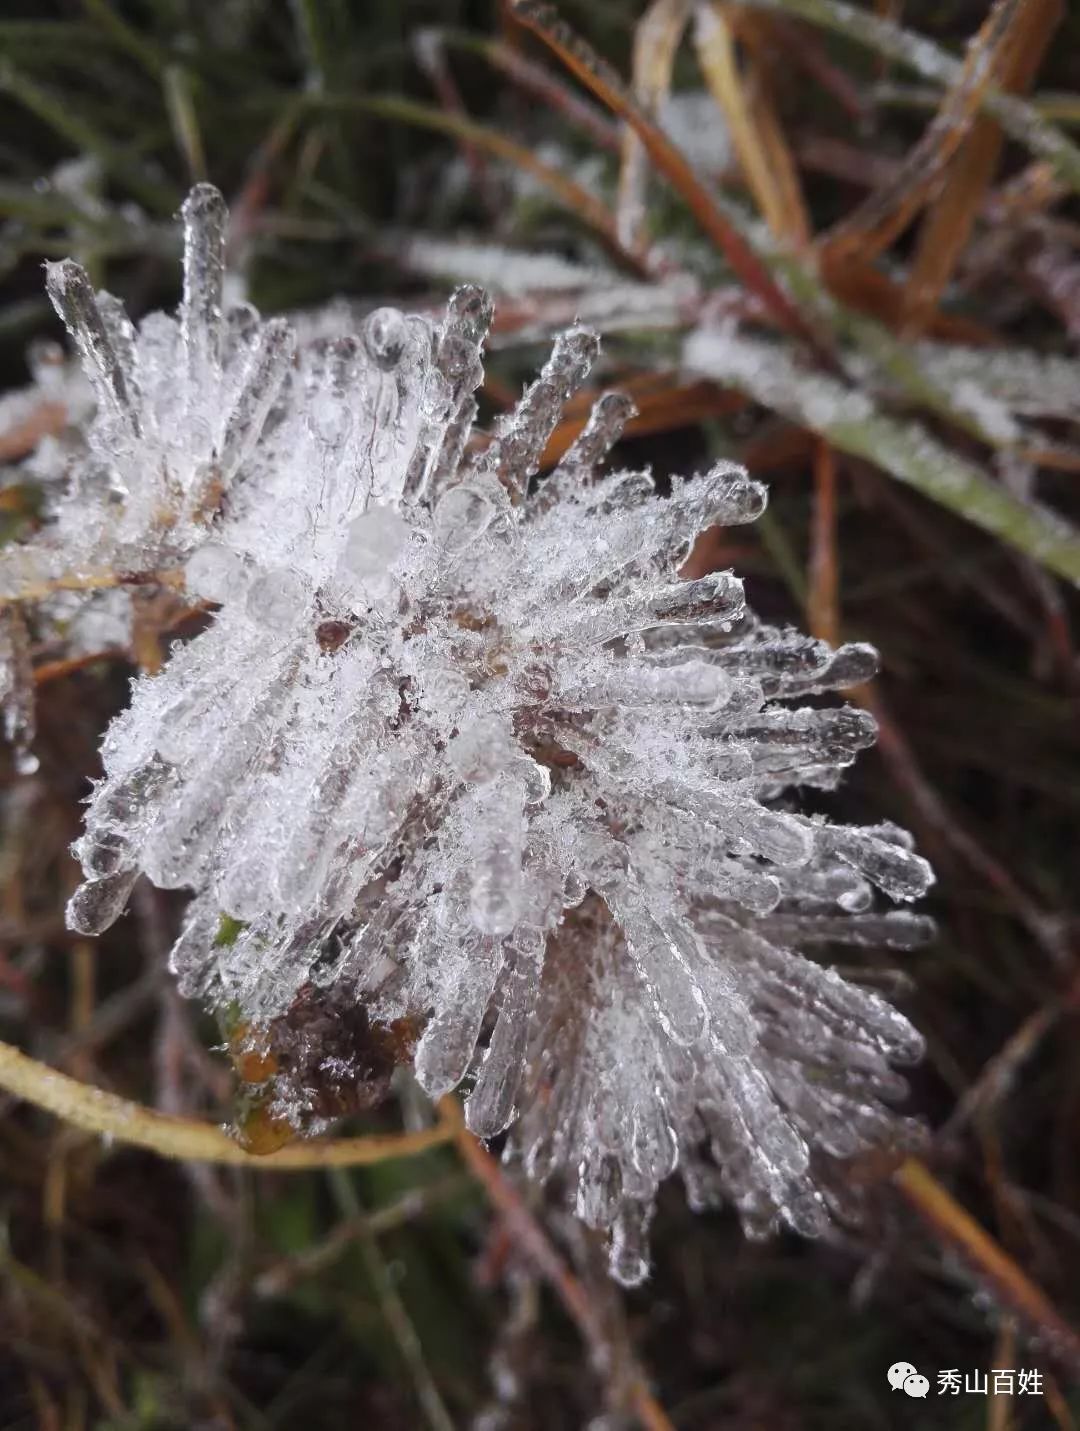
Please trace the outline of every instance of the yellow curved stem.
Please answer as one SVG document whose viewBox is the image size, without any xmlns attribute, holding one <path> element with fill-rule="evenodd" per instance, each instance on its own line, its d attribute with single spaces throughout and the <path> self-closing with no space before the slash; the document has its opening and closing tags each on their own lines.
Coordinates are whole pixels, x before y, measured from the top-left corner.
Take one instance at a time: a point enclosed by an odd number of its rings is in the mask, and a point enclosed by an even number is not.
<svg viewBox="0 0 1080 1431">
<path fill-rule="evenodd" d="M 102 1137 L 148 1149 L 175 1160 L 241 1165 L 268 1171 L 289 1171 L 370 1164 L 391 1158 L 412 1156 L 452 1139 L 455 1131 L 445 1124 L 417 1132 L 369 1135 L 352 1138 L 302 1141 L 262 1156 L 250 1155 L 219 1126 L 170 1116 L 77 1080 L 27 1056 L 10 1045 L 0 1042 L 0 1088 L 79 1128 Z"/>
</svg>

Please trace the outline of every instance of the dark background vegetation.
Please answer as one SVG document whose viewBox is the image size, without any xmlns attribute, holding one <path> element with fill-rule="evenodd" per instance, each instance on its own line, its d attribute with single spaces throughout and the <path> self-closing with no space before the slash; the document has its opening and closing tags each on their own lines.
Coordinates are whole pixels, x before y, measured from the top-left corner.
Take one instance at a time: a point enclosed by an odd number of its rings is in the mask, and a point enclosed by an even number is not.
<svg viewBox="0 0 1080 1431">
<path fill-rule="evenodd" d="M 1072 1427 L 1080 1415 L 1075 1353 L 1024 1300 L 1034 1282 L 1066 1321 L 1080 1321 L 1080 1027 L 1076 1021 L 1078 748 L 1075 598 L 1025 558 L 864 463 L 838 458 L 836 522 L 830 527 L 813 442 L 775 415 L 749 404 L 704 418 L 680 405 L 669 346 L 623 334 L 608 345 L 614 371 L 660 374 L 654 431 L 624 444 L 626 462 L 690 471 L 720 446 L 742 456 L 773 490 L 767 521 L 733 535 L 716 557 L 737 563 L 760 610 L 804 625 L 821 594 L 846 635 L 874 641 L 885 660 L 876 698 L 885 736 L 852 774 L 838 805 L 851 818 L 891 817 L 913 829 L 938 870 L 936 944 L 876 971 L 928 1037 L 928 1059 L 914 1077 L 911 1104 L 937 1131 L 925 1158 L 933 1178 L 979 1221 L 1009 1269 L 961 1247 L 954 1203 L 929 1206 L 891 1182 L 889 1163 L 852 1170 L 868 1184 L 867 1223 L 812 1246 L 791 1237 L 749 1244 L 731 1214 L 691 1216 L 675 1181 L 665 1189 L 654 1230 L 654 1278 L 640 1292 L 616 1295 L 586 1237 L 527 1193 L 591 1303 L 608 1360 L 598 1365 L 532 1257 L 453 1148 L 350 1172 L 279 1175 L 187 1168 L 92 1139 L 8 1100 L 0 1127 L 0 1427 L 46 1429 L 465 1427 L 494 1407 L 496 1381 L 514 1371 L 522 1396 L 494 1428 L 630 1427 L 625 1366 L 639 1363 L 676 1428 Z M 465 45 L 446 51 L 453 92 L 417 63 L 416 34 L 431 24 L 497 40 L 559 71 L 493 4 L 383 0 L 0 3 L 0 378 L 19 384 L 29 341 L 60 334 L 41 292 L 40 259 L 74 252 L 136 312 L 175 302 L 178 269 L 170 220 L 192 177 L 210 177 L 245 216 L 251 298 L 266 311 L 318 304 L 337 294 L 435 307 L 446 290 L 398 264 L 390 229 L 460 234 L 588 258 L 600 252 L 586 225 L 542 196 L 521 196 L 498 161 L 462 166 L 455 137 L 362 107 L 373 91 L 472 116 L 529 149 L 558 138 L 567 165 L 591 140 Z M 90 946 L 64 933 L 61 908 L 74 874 L 67 854 L 103 723 L 122 701 L 132 667 L 112 660 L 41 687 L 40 775 L 7 785 L 0 863 L 0 1034 L 70 1073 L 171 1111 L 227 1119 L 232 1079 L 214 1027 L 172 994 L 162 963 L 181 906 L 148 893 L 109 936 Z M 798 158 L 810 140 L 839 139 L 864 158 L 866 173 L 845 179 L 799 160 L 814 226 L 824 228 L 866 196 L 872 160 L 898 160 L 922 135 L 930 111 L 873 101 L 890 68 L 839 37 L 789 27 L 774 36 L 773 101 Z M 976 281 L 959 268 L 945 310 L 984 329 L 991 341 L 1067 352 L 1070 313 L 1024 279 L 1024 238 Z M 903 1359 L 924 1370 L 1041 1367 L 1044 1397 L 930 1396 L 920 1404 L 887 1389 L 885 1369 Z M 641 6 L 629 0 L 565 4 L 564 15 L 625 75 Z M 61 193 L 38 181 L 77 153 L 97 154 L 112 217 L 89 237 Z M 982 3 L 902 0 L 881 7 L 957 53 L 986 17 Z M 1080 12 L 1065 6 L 1034 88 L 1068 98 L 1080 92 Z M 791 48 L 810 40 L 865 105 L 857 124 L 831 89 L 794 64 Z M 513 344 L 493 359 L 488 411 L 532 369 L 544 345 Z M 680 203 L 659 183 L 651 189 L 653 235 L 700 242 Z M 1076 469 L 1045 471 L 1041 493 L 1076 518 Z M 691 47 L 683 46 L 675 88 L 701 84 Z M 1008 145 L 993 184 L 1019 173 L 1028 159 Z M 1076 244 L 1076 203 L 1060 199 L 1051 211 Z M 352 1128 L 399 1126 L 396 1104 Z"/>
</svg>

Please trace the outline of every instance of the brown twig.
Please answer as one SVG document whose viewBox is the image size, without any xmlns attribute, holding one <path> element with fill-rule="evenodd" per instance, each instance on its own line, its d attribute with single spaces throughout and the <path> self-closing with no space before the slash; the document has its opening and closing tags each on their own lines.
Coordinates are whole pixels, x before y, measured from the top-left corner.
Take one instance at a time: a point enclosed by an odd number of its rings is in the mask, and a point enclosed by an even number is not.
<svg viewBox="0 0 1080 1431">
<path fill-rule="evenodd" d="M 977 1077 L 959 1099 L 953 1111 L 938 1133 L 938 1139 L 947 1140 L 974 1118 L 986 1115 L 1012 1086 L 1021 1067 L 1030 1060 L 1045 1037 L 1064 1015 L 1077 1012 L 1080 1005 L 1080 973 L 1076 973 L 1063 992 L 1033 1011 L 1009 1037 L 994 1056 L 988 1060 Z"/>
<path fill-rule="evenodd" d="M 597 1364 L 601 1366 L 608 1360 L 608 1339 L 601 1320 L 591 1302 L 584 1285 L 567 1265 L 493 1157 L 467 1129 L 458 1102 L 448 1095 L 440 1101 L 439 1110 L 443 1125 L 456 1144 L 465 1163 L 503 1219 L 518 1247 L 553 1289 L 590 1350 Z M 674 1431 L 671 1421 L 650 1391 L 640 1370 L 635 1367 L 625 1393 L 630 1407 L 645 1431 Z"/>
<path fill-rule="evenodd" d="M 952 160 L 943 187 L 931 205 L 921 227 L 906 291 L 905 329 L 912 335 L 923 332 L 971 235 L 979 208 L 998 164 L 1004 140 L 1003 132 L 994 118 L 980 114 Z M 1062 14 L 1061 0 L 1031 0 L 1017 12 L 1013 45 L 1002 61 L 999 83 L 1004 92 L 1022 93 L 1033 81 L 1051 35 Z"/>
<path fill-rule="evenodd" d="M 470 35 L 461 40 L 473 47 L 522 89 L 533 95 L 554 112 L 559 113 L 590 138 L 597 147 L 608 152 L 618 152 L 619 136 L 617 129 L 598 108 L 582 98 L 558 78 L 500 40 L 478 38 Z"/>
<path fill-rule="evenodd" d="M 412 48 L 418 64 L 430 81 L 440 103 L 447 113 L 467 121 L 468 113 L 458 85 L 447 62 L 442 32 L 434 28 L 421 30 L 415 37 Z M 476 191 L 490 216 L 497 213 L 498 203 L 484 151 L 465 135 L 461 142 L 461 151 Z"/>
<path fill-rule="evenodd" d="M 612 214 L 603 202 L 577 182 L 537 157 L 529 147 L 517 143 L 500 132 L 473 120 L 394 96 L 365 95 L 339 100 L 332 96 L 321 96 L 318 101 L 329 107 L 343 107 L 369 113 L 389 120 L 439 131 L 461 143 L 466 142 L 501 159 L 536 179 L 562 207 L 573 213 L 594 233 L 621 266 L 640 277 L 650 276 L 651 268 L 645 253 L 628 249 L 619 236 Z"/>
<path fill-rule="evenodd" d="M 832 269 L 856 254 L 865 261 L 882 252 L 899 236 L 935 190 L 941 176 L 968 134 L 997 70 L 1013 41 L 1016 22 L 1025 9 L 1025 0 L 996 0 L 989 15 L 972 43 L 955 83 L 944 97 L 939 112 L 887 185 L 875 192 L 820 240 L 819 251 L 823 267 Z"/>
<path fill-rule="evenodd" d="M 181 568 L 148 572 L 131 572 L 103 571 L 79 575 L 71 574 L 27 585 L 15 595 L 0 599 L 0 611 L 6 606 L 41 600 L 60 591 L 83 591 L 111 589 L 128 586 L 135 587 L 155 585 L 182 590 L 184 585 L 184 574 Z"/>
<path fill-rule="evenodd" d="M 129 653 L 123 648 L 116 647 L 102 649 L 62 659 L 42 663 L 34 668 L 33 677 L 35 686 L 39 687 L 101 662 L 130 659 Z"/>
<path fill-rule="evenodd" d="M 1055 965 L 1060 968 L 1068 959 L 1063 933 L 1051 917 L 1043 913 L 1019 885 L 1007 869 L 981 846 L 955 819 L 922 771 L 908 742 L 892 718 L 880 692 L 874 688 L 863 688 L 854 694 L 874 715 L 878 724 L 878 749 L 930 834 L 946 844 L 1007 901 L 1016 916 Z"/>
<path fill-rule="evenodd" d="M 894 1183 L 918 1215 L 938 1237 L 960 1253 L 982 1281 L 1035 1332 L 1045 1338 L 1054 1351 L 1074 1366 L 1080 1366 L 1080 1336 L 1061 1316 L 1045 1294 L 1026 1275 L 1016 1263 L 955 1200 L 918 1159 L 907 1158 L 893 1176 Z"/>
<path fill-rule="evenodd" d="M 706 234 L 717 244 L 733 270 L 780 327 L 805 339 L 821 355 L 821 340 L 774 278 L 718 199 L 698 177 L 684 154 L 638 106 L 614 71 L 562 22 L 553 8 L 540 0 L 516 0 L 512 11 L 520 21 L 532 29 L 575 76 L 636 132 L 652 162 L 683 198 Z"/>
</svg>

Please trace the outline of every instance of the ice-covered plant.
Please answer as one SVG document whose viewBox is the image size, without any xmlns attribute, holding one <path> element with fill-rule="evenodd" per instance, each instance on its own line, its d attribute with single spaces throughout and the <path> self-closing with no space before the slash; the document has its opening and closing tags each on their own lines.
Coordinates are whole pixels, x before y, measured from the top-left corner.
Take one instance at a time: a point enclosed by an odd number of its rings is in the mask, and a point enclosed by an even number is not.
<svg viewBox="0 0 1080 1431">
<path fill-rule="evenodd" d="M 266 321 L 246 302 L 226 308 L 223 295 L 227 211 L 220 192 L 204 183 L 191 190 L 182 210 L 184 237 L 183 296 L 176 318 L 155 311 L 134 327 L 116 297 L 93 289 L 85 270 L 71 259 L 45 265 L 47 293 L 74 341 L 95 400 L 93 410 L 29 465 L 30 477 L 48 476 L 61 496 L 49 504 L 40 534 L 0 553 L 0 685 L 8 733 L 25 755 L 33 729 L 21 652 L 27 640 L 19 610 L 33 606 L 35 630 L 48 636 L 63 631 L 72 650 L 107 636 L 125 645 L 131 616 L 127 591 L 140 589 L 145 577 L 168 577 L 206 537 L 221 513 L 231 484 L 256 444 L 289 368 L 294 334 L 282 319 Z"/>
<path fill-rule="evenodd" d="M 362 1006 L 372 1026 L 416 1028 L 415 1074 L 433 1097 L 467 1083 L 467 1122 L 484 1137 L 512 1128 L 508 1147 L 533 1175 L 559 1184 L 586 1222 L 611 1231 L 613 1272 L 629 1284 L 647 1273 L 644 1233 L 660 1181 L 678 1168 L 695 1205 L 730 1198 L 751 1230 L 784 1221 L 807 1233 L 823 1228 L 834 1193 L 830 1162 L 905 1130 L 886 1106 L 904 1090 L 891 1065 L 918 1057 L 919 1036 L 886 1000 L 798 952 L 831 941 L 906 948 L 926 934 L 925 919 L 875 909 L 875 892 L 906 902 L 924 893 L 931 873 L 897 828 L 841 826 L 798 809 L 798 788 L 828 789 L 875 733 L 869 714 L 817 699 L 874 673 L 875 652 L 861 644 L 838 649 L 755 618 L 734 575 L 679 576 L 691 543 L 706 526 L 754 521 L 765 505 L 765 489 L 725 462 L 661 495 L 646 472 L 599 472 L 630 411 L 625 398 L 607 393 L 554 473 L 537 477 L 548 436 L 598 354 L 598 338 L 578 328 L 559 337 L 546 368 L 485 442 L 473 425 L 491 304 L 478 288 L 457 289 L 441 326 L 385 308 L 370 315 L 357 336 L 303 348 L 283 399 L 206 541 L 187 560 L 188 589 L 221 607 L 210 628 L 173 652 L 162 674 L 141 678 L 104 739 L 105 778 L 94 788 L 77 851 L 87 878 L 68 906 L 72 929 L 97 934 L 120 915 L 137 876 L 195 893 L 170 961 L 183 989 L 263 1031 L 315 998 L 338 1010 Z M 201 491 L 221 389 L 192 370 L 192 455 L 170 459 Z M 318 1124 L 318 1097 L 294 1066 L 279 1072 L 276 1113 L 298 1125 Z M 327 1078 L 361 1076 L 338 1039 L 323 1056 Z M 143 385 L 167 382 L 176 368 L 172 349 L 145 367 Z M 117 398 L 116 440 L 130 444 L 130 421 Z M 319 1047 L 305 1049 L 306 1069 L 320 1070 Z"/>
<path fill-rule="evenodd" d="M 194 188 L 183 206 L 184 241 L 183 296 L 176 318 L 155 311 L 135 327 L 113 295 L 94 291 L 85 270 L 71 259 L 45 265 L 47 294 L 74 340 L 97 403 L 85 433 L 85 450 L 72 460 L 66 497 L 38 539 L 6 552 L 0 567 L 0 596 L 19 598 L 25 585 L 81 572 L 143 572 L 174 563 L 202 540 L 231 483 L 257 441 L 289 365 L 293 342 L 290 326 L 278 318 L 265 323 L 249 304 L 224 307 L 224 262 L 227 212 L 220 192 L 205 183 Z"/>
</svg>

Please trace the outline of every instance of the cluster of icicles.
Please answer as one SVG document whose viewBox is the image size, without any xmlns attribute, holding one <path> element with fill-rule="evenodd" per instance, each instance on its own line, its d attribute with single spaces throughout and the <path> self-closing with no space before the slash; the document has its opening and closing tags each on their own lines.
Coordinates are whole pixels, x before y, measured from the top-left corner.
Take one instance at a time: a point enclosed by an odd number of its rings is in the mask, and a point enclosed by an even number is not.
<svg viewBox="0 0 1080 1431">
<path fill-rule="evenodd" d="M 838 648 L 756 619 L 731 572 L 680 578 L 689 548 L 703 528 L 754 521 L 766 491 L 727 462 L 659 493 L 647 472 L 600 470 L 633 409 L 620 394 L 606 393 L 555 470 L 538 476 L 551 433 L 598 356 L 598 337 L 579 328 L 561 335 L 539 377 L 489 434 L 473 426 L 491 305 L 480 289 L 458 288 L 441 323 L 380 308 L 353 335 L 297 348 L 287 324 L 222 305 L 224 205 L 205 185 L 186 202 L 185 294 L 177 321 L 154 313 L 137 328 L 69 262 L 52 268 L 48 287 L 77 344 L 99 401 L 63 523 L 83 522 L 83 563 L 123 558 L 130 570 L 183 567 L 189 596 L 217 607 L 208 629 L 172 651 L 161 674 L 141 677 L 103 740 L 104 779 L 94 788 L 77 850 L 86 878 L 68 907 L 72 929 L 98 934 L 121 914 L 137 877 L 194 894 L 170 961 L 182 989 L 265 1029 L 304 999 L 364 1007 L 373 1026 L 413 1021 L 415 1077 L 433 1097 L 461 1085 L 470 1128 L 486 1138 L 508 1129 L 507 1155 L 559 1190 L 587 1223 L 609 1232 L 613 1275 L 630 1285 L 647 1275 L 646 1231 L 659 1183 L 677 1170 L 695 1208 L 729 1200 L 755 1233 L 784 1222 L 810 1235 L 825 1227 L 837 1193 L 836 1161 L 915 1131 L 889 1108 L 905 1091 L 893 1066 L 919 1057 L 920 1037 L 885 999 L 800 952 L 833 943 L 906 949 L 927 937 L 927 920 L 879 901 L 909 902 L 924 893 L 932 874 L 895 826 L 847 827 L 798 810 L 797 787 L 829 790 L 875 732 L 868 713 L 818 698 L 871 677 L 876 653 L 862 644 Z M 295 1081 L 279 1088 L 280 1112 L 310 1126 L 313 1101 Z"/>
</svg>

